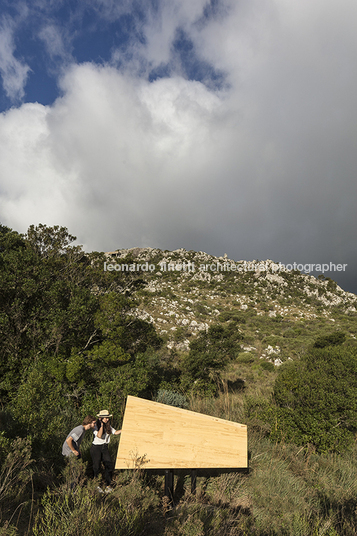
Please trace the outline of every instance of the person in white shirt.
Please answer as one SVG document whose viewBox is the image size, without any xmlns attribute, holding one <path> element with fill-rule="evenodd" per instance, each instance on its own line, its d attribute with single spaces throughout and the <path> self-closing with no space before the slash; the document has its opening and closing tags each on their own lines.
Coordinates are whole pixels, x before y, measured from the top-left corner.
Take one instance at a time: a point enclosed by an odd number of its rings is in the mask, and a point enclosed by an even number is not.
<svg viewBox="0 0 357 536">
<path fill-rule="evenodd" d="M 106 491 L 111 491 L 110 486 L 112 482 L 113 466 L 108 447 L 111 435 L 118 435 L 122 432 L 113 428 L 110 424 L 110 418 L 113 416 L 106 410 L 101 410 L 97 416 L 98 419 L 94 428 L 94 439 L 90 451 L 93 463 L 93 473 L 95 478 L 99 474 L 101 466 L 101 462 L 103 462 L 104 468 L 104 479 L 107 485 Z M 101 488 L 97 488 L 101 491 Z"/>
</svg>

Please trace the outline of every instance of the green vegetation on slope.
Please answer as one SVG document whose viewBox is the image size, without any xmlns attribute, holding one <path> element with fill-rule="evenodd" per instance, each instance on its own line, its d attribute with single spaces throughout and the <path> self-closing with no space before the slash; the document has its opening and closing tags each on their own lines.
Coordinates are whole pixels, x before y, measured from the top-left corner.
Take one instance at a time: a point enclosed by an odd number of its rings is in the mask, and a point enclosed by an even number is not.
<svg viewBox="0 0 357 536">
<path fill-rule="evenodd" d="M 356 386 L 357 347 L 356 296 L 343 292 L 331 279 L 307 277 L 297 272 L 274 274 L 266 272 L 221 273 L 169 271 L 103 271 L 103 264 L 111 258 L 102 253 L 85 254 L 64 227 L 31 226 L 25 236 L 0 225 L 0 535 L 28 534 L 96 534 L 215 535 L 355 534 L 357 506 L 355 476 Z M 60 447 L 69 430 L 89 414 L 106 407 L 114 414 L 115 426 L 119 428 L 127 394 L 145 397 L 249 425 L 250 473 L 200 477 L 196 497 L 190 496 L 188 479 L 178 478 L 175 496 L 179 508 L 171 510 L 163 493 L 163 477 L 124 471 L 116 475 L 116 490 L 109 496 L 99 496 L 91 476 L 90 435 L 83 440 L 83 463 L 65 467 Z M 209 263 L 225 262 L 202 252 L 168 251 L 135 248 L 118 252 L 115 262 L 139 263 L 182 262 Z M 71 486 L 74 477 L 78 484 L 74 495 Z M 118 444 L 114 441 L 110 445 L 113 456 Z"/>
</svg>

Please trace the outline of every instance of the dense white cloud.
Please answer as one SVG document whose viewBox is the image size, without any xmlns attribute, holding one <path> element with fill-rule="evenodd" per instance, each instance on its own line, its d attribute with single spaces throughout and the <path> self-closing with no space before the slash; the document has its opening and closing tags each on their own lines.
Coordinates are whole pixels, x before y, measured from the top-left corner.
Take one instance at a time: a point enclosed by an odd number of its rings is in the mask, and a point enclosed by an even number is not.
<svg viewBox="0 0 357 536">
<path fill-rule="evenodd" d="M 284 262 L 331 262 L 349 263 L 351 271 L 355 268 L 354 238 L 357 217 L 354 205 L 357 161 L 356 50 L 356 4 L 350 0 L 338 5 L 332 0 L 317 1 L 254 0 L 247 2 L 227 3 L 217 16 L 203 19 L 204 2 L 163 2 L 160 12 L 148 15 L 145 28 L 146 44 L 136 48 L 135 57 L 153 66 L 172 61 L 172 43 L 177 28 L 184 28 L 194 44 L 199 57 L 228 75 L 226 89 L 214 92 L 200 82 L 188 80 L 177 74 L 150 83 L 130 70 L 89 64 L 68 66 L 61 81 L 62 96 L 51 106 L 27 104 L 3 114 L 0 119 L 0 206 L 2 222 L 24 232 L 30 223 L 65 224 L 88 249 L 110 250 L 119 247 L 147 246 L 198 249 L 239 259 L 268 258 Z M 61 43 L 47 34 L 47 42 L 60 49 Z"/>
<path fill-rule="evenodd" d="M 211 124 L 221 105 L 220 100 L 200 83 L 181 79 L 159 80 L 152 84 L 127 78 L 111 68 L 86 65 L 72 68 L 61 83 L 65 96 L 52 107 L 25 105 L 4 115 L 0 124 L 2 176 L 10 179 L 3 182 L 2 214 L 14 222 L 12 200 L 18 196 L 29 201 L 29 211 L 38 206 L 34 214 L 41 221 L 57 223 L 63 209 L 63 199 L 68 203 L 69 223 L 78 230 L 90 247 L 109 247 L 113 241 L 142 242 L 142 235 L 157 241 L 161 233 L 160 226 L 165 224 L 165 211 L 174 225 L 179 227 L 189 206 L 196 203 L 196 189 L 204 189 L 210 164 L 216 165 L 206 153 L 207 145 L 212 139 Z M 16 222 L 21 218 L 26 222 L 30 214 L 22 211 Z M 182 202 L 175 215 L 175 206 L 181 196 Z M 87 234 L 88 225 L 92 232 Z"/>
<path fill-rule="evenodd" d="M 70 177 L 70 173 L 63 173 L 63 169 L 57 163 L 50 145 L 51 135 L 47 124 L 48 108 L 38 104 L 24 104 L 18 109 L 12 109 L 2 116 L 0 120 L 0 174 L 1 178 L 0 213 L 3 222 L 8 222 L 17 230 L 25 230 L 31 222 L 35 222 L 60 221 L 68 218 L 67 203 L 71 197 L 71 191 L 67 188 Z M 69 186 L 73 188 L 73 183 Z"/>
</svg>

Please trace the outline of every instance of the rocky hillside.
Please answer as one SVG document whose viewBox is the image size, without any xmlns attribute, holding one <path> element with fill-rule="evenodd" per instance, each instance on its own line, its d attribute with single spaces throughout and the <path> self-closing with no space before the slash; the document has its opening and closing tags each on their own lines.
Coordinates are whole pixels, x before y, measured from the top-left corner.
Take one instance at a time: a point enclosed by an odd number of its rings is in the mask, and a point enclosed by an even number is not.
<svg viewBox="0 0 357 536">
<path fill-rule="evenodd" d="M 206 330 L 212 323 L 234 321 L 244 337 L 241 351 L 247 360 L 250 355 L 279 365 L 287 359 L 294 359 L 318 336 L 342 330 L 353 345 L 357 330 L 357 296 L 344 291 L 331 279 L 323 276 L 317 279 L 313 276 L 301 273 L 296 270 L 284 270 L 281 265 L 270 260 L 262 261 L 236 261 L 223 257 L 215 257 L 203 252 L 187 251 L 183 249 L 171 251 L 148 248 L 131 248 L 106 253 L 106 270 L 131 272 L 145 281 L 145 286 L 135 293 L 138 303 L 136 313 L 139 317 L 152 322 L 171 350 L 181 352 L 187 351 L 191 340 L 202 330 Z"/>
</svg>

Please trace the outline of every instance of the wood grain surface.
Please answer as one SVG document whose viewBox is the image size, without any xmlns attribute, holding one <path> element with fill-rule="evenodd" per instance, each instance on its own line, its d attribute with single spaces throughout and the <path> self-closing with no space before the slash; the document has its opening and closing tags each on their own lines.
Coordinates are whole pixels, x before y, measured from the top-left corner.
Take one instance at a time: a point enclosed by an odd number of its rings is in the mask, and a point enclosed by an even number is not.
<svg viewBox="0 0 357 536">
<path fill-rule="evenodd" d="M 115 469 L 131 469 L 138 466 L 148 469 L 243 468 L 247 468 L 247 426 L 241 424 L 194 412 L 134 397 L 128 395 L 115 467 Z"/>
</svg>

